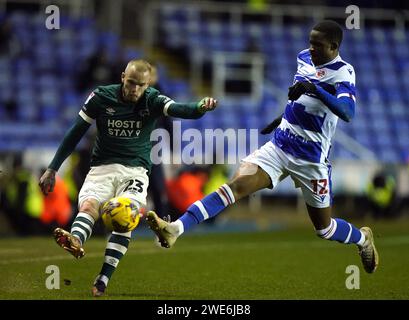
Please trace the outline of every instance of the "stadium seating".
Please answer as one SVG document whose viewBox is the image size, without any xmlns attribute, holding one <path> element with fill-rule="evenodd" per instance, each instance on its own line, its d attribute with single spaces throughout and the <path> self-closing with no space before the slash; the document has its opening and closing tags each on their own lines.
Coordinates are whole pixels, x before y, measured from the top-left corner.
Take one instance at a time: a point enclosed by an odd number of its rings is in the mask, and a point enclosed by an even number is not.
<svg viewBox="0 0 409 320">
<path fill-rule="evenodd" d="M 124 61 L 144 55 L 143 51 L 122 48 L 118 35 L 98 30 L 93 19 L 73 19 L 63 16 L 61 30 L 47 30 L 39 16 L 16 12 L 7 17 L 15 30 L 14 36 L 20 45 L 19 54 L 14 56 L 4 55 L 0 57 L 0 115 L 1 119 L 0 142 L 0 151 L 6 151 L 23 146 L 57 146 L 81 106 L 87 93 L 79 93 L 76 89 L 76 77 L 87 59 L 99 50 L 105 50 L 110 61 Z M 369 27 L 346 35 L 341 50 L 341 56 L 355 66 L 357 77 L 357 103 L 356 116 L 350 124 L 339 122 L 339 128 L 378 155 L 382 161 L 397 163 L 407 161 L 409 150 L 409 77 L 404 77 L 409 71 L 409 33 L 400 32 L 388 27 Z M 197 19 L 193 24 L 189 18 L 195 15 L 194 11 L 174 10 L 164 7 L 160 14 L 160 39 L 164 39 L 162 45 L 171 50 L 183 50 L 188 53 L 206 44 L 206 51 L 226 51 L 233 52 L 257 50 L 266 56 L 265 78 L 285 93 L 296 69 L 295 57 L 299 51 L 307 47 L 307 33 L 310 25 L 297 24 L 287 28 L 263 23 L 235 24 L 212 19 Z M 188 121 L 183 127 L 210 128 L 261 128 L 284 107 L 265 89 L 261 102 L 256 104 L 244 100 L 239 103 L 223 101 L 223 110 L 208 115 L 200 121 Z M 160 65 L 162 91 L 173 98 L 186 101 L 195 97 L 187 80 L 169 78 L 164 68 Z M 355 155 L 338 145 L 333 150 L 332 158 L 355 159 Z M 14 98 L 16 105 L 15 118 L 10 117 L 6 104 Z M 260 137 L 260 143 L 267 141 L 267 137 Z"/>
<path fill-rule="evenodd" d="M 409 110 L 406 106 L 409 102 L 409 80 L 405 75 L 409 69 L 409 34 L 392 28 L 378 26 L 352 32 L 346 32 L 341 49 L 341 56 L 355 67 L 357 78 L 357 103 L 356 116 L 351 123 L 339 122 L 339 128 L 376 154 L 380 161 L 398 163 L 407 161 L 409 153 L 408 143 Z M 190 52 L 206 43 L 206 50 L 236 52 L 247 50 L 251 47 L 264 54 L 266 58 L 266 78 L 279 88 L 286 91 L 296 69 L 296 54 L 308 46 L 308 35 L 306 31 L 312 26 L 300 24 L 285 27 L 259 23 L 237 24 L 201 19 L 196 26 L 187 17 L 192 14 L 192 10 L 173 10 L 166 8 L 161 11 L 162 26 L 161 31 L 166 46 L 170 49 L 183 49 Z M 277 112 L 270 112 L 265 106 L 271 97 L 265 96 L 260 105 L 253 108 L 250 116 L 248 111 L 241 114 L 240 126 L 248 128 L 261 128 L 266 122 L 266 117 Z M 355 159 L 356 155 L 346 150 L 337 143 L 331 158 Z M 275 105 L 274 108 L 281 108 L 284 106 Z"/>
<path fill-rule="evenodd" d="M 0 24 L 7 20 L 15 31 L 14 36 L 19 48 L 17 54 L 4 54 L 0 56 L 0 115 L 1 119 L 0 142 L 0 151 L 12 151 L 23 150 L 29 147 L 40 147 L 49 146 L 55 148 L 61 140 L 65 131 L 73 121 L 88 93 L 77 91 L 76 79 L 87 59 L 100 50 L 105 51 L 110 62 L 124 64 L 131 59 L 144 57 L 143 51 L 121 47 L 119 36 L 113 33 L 99 31 L 92 19 L 61 17 L 61 30 L 47 30 L 44 26 L 44 17 L 23 12 L 15 12 L 0 18 Z M 169 80 L 161 65 L 159 65 L 161 80 L 166 91 L 175 98 L 180 97 L 187 99 L 192 93 L 186 81 L 174 80 Z M 15 102 L 15 109 L 12 116 L 5 105 L 11 102 Z"/>
</svg>

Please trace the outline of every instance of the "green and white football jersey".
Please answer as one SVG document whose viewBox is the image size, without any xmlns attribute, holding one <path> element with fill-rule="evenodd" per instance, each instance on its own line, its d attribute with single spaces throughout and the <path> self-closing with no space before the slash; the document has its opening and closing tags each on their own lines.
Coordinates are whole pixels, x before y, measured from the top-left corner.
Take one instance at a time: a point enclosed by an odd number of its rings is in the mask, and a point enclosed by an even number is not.
<svg viewBox="0 0 409 320">
<path fill-rule="evenodd" d="M 122 101 L 121 84 L 113 84 L 115 85 L 101 86 L 93 91 L 87 99 L 79 114 L 84 120 L 91 124 L 95 121 L 97 128 L 97 134 L 92 154 L 91 162 L 91 166 L 96 166 L 104 164 L 118 163 L 127 166 L 135 167 L 140 166 L 146 168 L 149 172 L 151 167 L 150 153 L 152 146 L 150 139 L 151 132 L 155 129 L 155 122 L 158 117 L 165 114 L 167 109 L 174 101 L 168 97 L 162 95 L 155 89 L 150 86 L 136 104 Z"/>
</svg>

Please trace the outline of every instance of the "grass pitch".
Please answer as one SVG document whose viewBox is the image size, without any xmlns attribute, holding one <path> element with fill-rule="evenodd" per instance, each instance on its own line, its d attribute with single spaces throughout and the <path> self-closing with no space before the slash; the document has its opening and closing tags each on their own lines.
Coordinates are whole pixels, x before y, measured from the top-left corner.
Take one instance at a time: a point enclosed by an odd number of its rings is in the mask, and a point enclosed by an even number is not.
<svg viewBox="0 0 409 320">
<path fill-rule="evenodd" d="M 380 258 L 380 266 L 375 274 L 366 274 L 362 268 L 356 247 L 322 240 L 315 236 L 311 227 L 295 227 L 273 232 L 229 233 L 194 235 L 185 234 L 177 242 L 174 248 L 169 250 L 156 247 L 153 243 L 153 236 L 133 239 L 127 254 L 122 260 L 108 287 L 106 296 L 101 299 L 175 300 L 240 299 L 391 299 L 409 299 L 409 222 L 384 222 L 372 225 Z M 101 267 L 106 240 L 102 238 L 92 238 L 86 244 L 86 256 L 81 260 L 77 260 L 57 246 L 51 237 L 45 238 L 0 239 L 0 299 L 91 299 L 91 285 Z M 60 271 L 60 289 L 48 290 L 45 285 L 48 275 L 46 268 L 50 265 L 57 265 Z M 346 289 L 347 265 L 357 265 L 360 271 L 359 289 Z M 70 280 L 70 285 L 64 284 L 64 279 Z"/>
</svg>

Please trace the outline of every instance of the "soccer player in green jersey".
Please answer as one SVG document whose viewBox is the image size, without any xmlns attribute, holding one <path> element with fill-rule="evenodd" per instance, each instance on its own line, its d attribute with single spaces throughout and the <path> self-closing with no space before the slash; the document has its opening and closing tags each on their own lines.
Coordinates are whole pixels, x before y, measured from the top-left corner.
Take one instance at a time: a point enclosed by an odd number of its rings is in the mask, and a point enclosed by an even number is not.
<svg viewBox="0 0 409 320">
<path fill-rule="evenodd" d="M 190 119 L 197 119 L 216 107 L 217 101 L 209 96 L 194 103 L 177 103 L 170 98 L 161 94 L 149 85 L 151 74 L 151 65 L 143 60 L 131 60 L 121 76 L 121 84 L 115 84 L 99 87 L 89 95 L 74 124 L 65 135 L 54 157 L 39 182 L 42 192 L 46 195 L 54 189 L 56 173 L 64 161 L 73 151 L 92 123 L 96 121 L 97 133 L 90 163 L 91 167 L 78 196 L 79 211 L 69 232 L 59 228 L 55 229 L 54 236 L 57 243 L 76 258 L 82 258 L 85 253 L 83 245 L 90 236 L 95 222 L 99 217 L 99 209 L 102 204 L 113 197 L 121 196 L 129 198 L 136 208 L 146 204 L 148 177 L 151 166 L 150 154 L 152 146 L 150 136 L 155 127 L 155 120 L 161 115 Z M 94 283 L 92 290 L 94 296 L 100 296 L 104 294 L 106 287 L 122 256 L 126 253 L 132 232 L 124 233 L 112 232 L 105 251 L 105 261 L 101 271 Z"/>
</svg>

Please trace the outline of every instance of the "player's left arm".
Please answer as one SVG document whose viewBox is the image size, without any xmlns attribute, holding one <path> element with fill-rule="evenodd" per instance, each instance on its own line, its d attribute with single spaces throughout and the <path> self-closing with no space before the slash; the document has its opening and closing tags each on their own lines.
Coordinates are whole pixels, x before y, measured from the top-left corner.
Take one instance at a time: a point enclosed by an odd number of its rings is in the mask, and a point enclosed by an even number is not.
<svg viewBox="0 0 409 320">
<path fill-rule="evenodd" d="M 332 95 L 319 86 L 316 86 L 316 94 L 319 99 L 336 115 L 343 120 L 347 122 L 351 121 L 355 114 L 355 100 L 353 96 L 348 96 L 338 92 L 338 89 L 335 96 Z M 339 85 L 344 85 L 342 84 L 336 84 Z"/>
<path fill-rule="evenodd" d="M 353 67 L 346 66 L 340 70 L 337 76 L 337 80 L 335 84 L 335 95 L 329 92 L 320 86 L 308 81 L 302 81 L 296 82 L 293 86 L 289 88 L 289 93 L 288 95 L 290 100 L 297 100 L 302 94 L 307 93 L 313 94 L 318 98 L 336 115 L 344 121 L 349 122 L 354 117 L 355 111 L 355 77 Z"/>
</svg>

